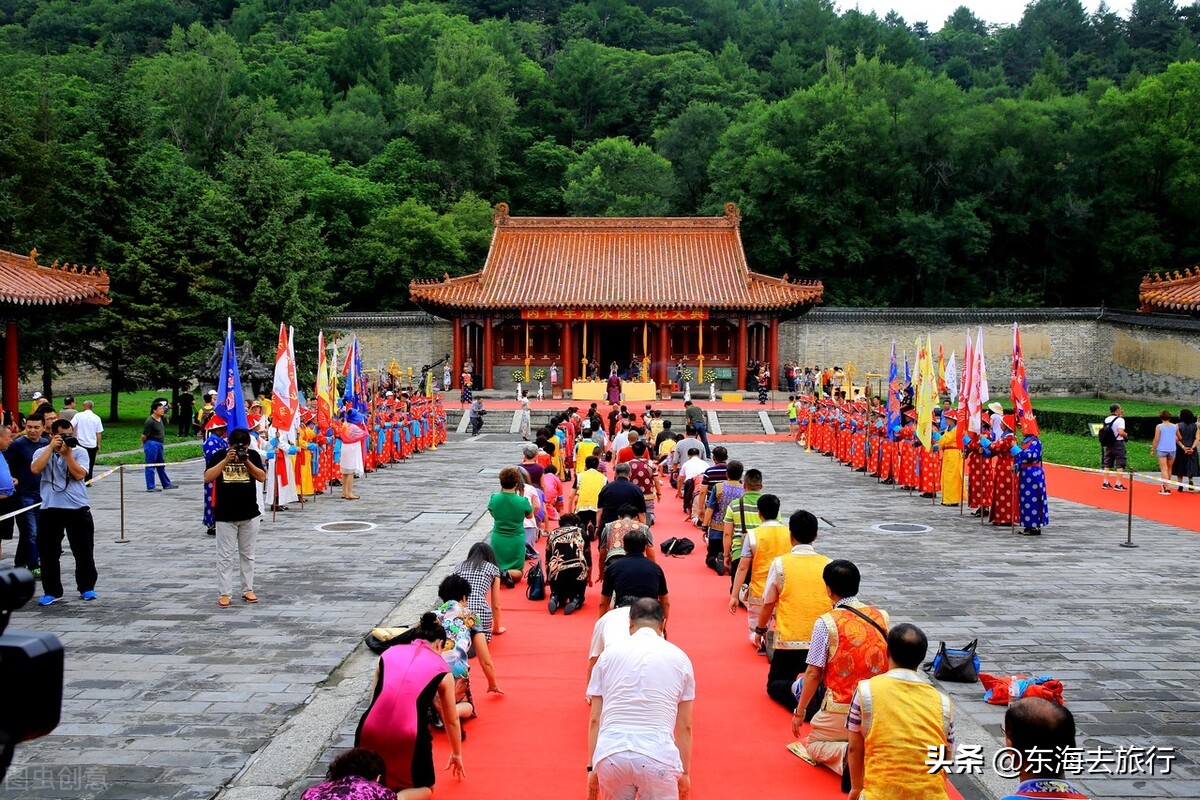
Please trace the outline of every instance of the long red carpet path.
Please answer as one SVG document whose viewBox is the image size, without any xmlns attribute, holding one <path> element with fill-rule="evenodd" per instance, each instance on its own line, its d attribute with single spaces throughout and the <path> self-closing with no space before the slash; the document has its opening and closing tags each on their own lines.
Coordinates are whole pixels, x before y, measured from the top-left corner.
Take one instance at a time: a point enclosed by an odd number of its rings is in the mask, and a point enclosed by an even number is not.
<svg viewBox="0 0 1200 800">
<path fill-rule="evenodd" d="M 502 617 L 507 633 L 493 638 L 492 652 L 503 697 L 486 694 L 486 684 L 474 667 L 472 686 L 479 706 L 479 718 L 467 721 L 464 756 L 467 778 L 461 783 L 440 772 L 435 798 L 487 798 L 491 800 L 556 800 L 586 797 L 587 731 L 589 707 L 585 702 L 587 655 L 600 595 L 599 583 L 589 588 L 586 605 L 569 617 L 548 614 L 546 603 L 526 600 L 524 583 L 502 593 Z M 727 605 L 729 577 L 719 577 L 704 566 L 702 532 L 684 521 L 679 502 L 667 483 L 653 534 L 657 543 L 671 536 L 686 536 L 697 543 L 697 550 L 687 557 L 667 558 L 657 554 L 666 572 L 671 606 L 667 629 L 668 637 L 690 656 L 697 679 L 691 797 L 696 799 L 768 796 L 787 786 L 789 795 L 820 800 L 845 797 L 838 778 L 826 769 L 809 766 L 785 749 L 791 738 L 790 714 L 765 696 L 766 659 L 755 654 L 746 637 L 745 611 L 730 615 Z M 435 764 L 440 771 L 449 756 L 445 737 L 435 738 Z"/>
<path fill-rule="evenodd" d="M 1155 482 L 1136 481 L 1132 491 L 1134 516 L 1200 533 L 1200 493 L 1179 492 L 1173 485 L 1171 495 L 1158 495 L 1160 484 Z M 1125 515 L 1130 511 L 1130 493 L 1101 489 L 1102 477 L 1094 473 L 1046 465 L 1048 491 L 1052 496 Z M 1128 482 L 1128 474 L 1123 478 Z"/>
</svg>

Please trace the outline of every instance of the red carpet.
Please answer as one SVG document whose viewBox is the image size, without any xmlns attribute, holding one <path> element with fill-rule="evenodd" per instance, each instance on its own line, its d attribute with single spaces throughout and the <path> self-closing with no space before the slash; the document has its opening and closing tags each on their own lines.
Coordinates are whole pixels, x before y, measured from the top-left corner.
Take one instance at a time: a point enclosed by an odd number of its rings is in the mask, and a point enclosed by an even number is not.
<svg viewBox="0 0 1200 800">
<path fill-rule="evenodd" d="M 481 717 L 466 723 L 468 738 L 463 751 L 468 778 L 460 783 L 445 775 L 440 775 L 434 797 L 500 800 L 553 800 L 586 796 L 586 739 L 589 708 L 585 701 L 587 653 L 600 595 L 598 584 L 589 589 L 586 606 L 569 617 L 547 614 L 546 603 L 527 601 L 523 584 L 502 595 L 505 634 L 492 639 L 498 681 L 506 696 L 487 695 L 481 675 L 473 681 Z M 720 578 L 705 567 L 700 531 L 686 524 L 669 484 L 654 533 L 657 542 L 673 536 L 686 536 L 697 543 L 697 550 L 687 557 L 659 560 L 666 570 L 671 606 L 667 635 L 692 659 L 697 681 L 692 768 L 693 799 L 769 796 L 786 784 L 789 794 L 818 800 L 844 797 L 837 775 L 805 763 L 785 750 L 791 739 L 790 714 L 765 695 L 766 659 L 755 655 L 746 637 L 745 611 L 731 616 L 727 607 L 729 577 Z M 448 749 L 444 736 L 435 740 L 435 762 L 439 769 L 446 764 Z"/>
<path fill-rule="evenodd" d="M 1158 495 L 1160 484 L 1156 482 L 1135 481 L 1133 490 L 1133 516 L 1194 531 L 1200 533 L 1200 494 L 1183 493 L 1173 490 L 1170 495 Z M 1055 497 L 1125 515 L 1129 512 L 1130 493 L 1101 489 L 1102 477 L 1098 474 L 1047 465 L 1045 468 L 1049 493 Z"/>
</svg>

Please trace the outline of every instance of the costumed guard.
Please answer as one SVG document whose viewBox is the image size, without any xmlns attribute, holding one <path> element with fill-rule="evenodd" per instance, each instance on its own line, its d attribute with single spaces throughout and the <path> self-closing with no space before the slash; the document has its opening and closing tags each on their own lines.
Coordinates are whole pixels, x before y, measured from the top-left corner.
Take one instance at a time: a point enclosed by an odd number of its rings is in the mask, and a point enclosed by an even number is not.
<svg viewBox="0 0 1200 800">
<path fill-rule="evenodd" d="M 963 456 L 958 440 L 958 422 L 955 411 L 944 411 L 943 420 L 946 424 L 942 433 L 936 435 L 942 456 L 941 465 L 941 478 L 942 506 L 960 505 L 963 497 Z"/>
<path fill-rule="evenodd" d="M 966 457 L 968 493 L 968 507 L 972 509 L 972 516 L 980 517 L 989 515 L 992 491 L 993 475 L 993 461 L 987 457 L 984 441 L 987 439 L 986 435 L 966 433 L 963 440 Z"/>
<path fill-rule="evenodd" d="M 461 389 L 460 400 L 461 404 L 467 405 L 473 402 L 472 389 L 472 376 L 470 372 L 464 371 L 460 377 Z"/>
<path fill-rule="evenodd" d="M 934 439 L 929 448 L 921 447 L 918 452 L 919 488 L 922 497 L 933 499 L 941 487 L 941 462 L 942 456 L 938 446 L 938 440 Z"/>
<path fill-rule="evenodd" d="M 771 374 L 769 369 L 764 366 L 759 372 L 757 379 L 757 383 L 758 401 L 760 405 L 766 404 L 770 383 Z"/>
<path fill-rule="evenodd" d="M 918 454 L 917 449 L 920 445 L 915 436 L 915 425 L 916 411 L 910 410 L 904 414 L 907 422 L 897 435 L 897 449 L 899 456 L 899 466 L 897 474 L 897 480 L 901 488 L 912 490 L 917 488 L 919 481 L 917 473 Z"/>
<path fill-rule="evenodd" d="M 999 429 L 1002 435 L 996 440 L 988 441 L 987 446 L 992 455 L 993 483 L 990 507 L 990 520 L 993 525 L 1012 525 L 1017 518 L 1016 496 L 1016 477 L 1014 473 L 1015 463 L 1011 448 L 1016 444 L 1012 431 L 1013 417 L 992 412 L 993 432 Z"/>
<path fill-rule="evenodd" d="M 364 474 L 362 442 L 366 439 L 365 416 L 357 409 L 350 409 L 346 414 L 346 420 L 335 423 L 334 428 L 340 447 L 340 467 L 343 499 L 351 500 L 360 499 L 353 492 L 354 479 Z"/>
<path fill-rule="evenodd" d="M 207 462 L 212 456 L 229 448 L 226 441 L 227 425 L 224 419 L 213 414 L 206 424 L 207 436 L 203 444 L 203 454 Z M 204 502 L 203 521 L 208 536 L 216 536 L 214 513 L 215 491 L 215 483 L 204 483 Z"/>
<path fill-rule="evenodd" d="M 1042 463 L 1042 445 L 1037 435 L 1038 429 L 1035 421 L 1028 418 L 1022 421 L 1022 429 L 1025 433 L 1022 445 L 1011 448 L 1018 468 L 1020 518 L 1023 526 L 1022 535 L 1040 535 L 1042 527 L 1049 524 L 1046 478 Z"/>
<path fill-rule="evenodd" d="M 307 407 L 300 410 L 300 419 L 301 423 L 297 436 L 297 454 L 295 460 L 294 473 L 298 494 L 303 497 L 312 497 L 316 491 L 314 477 L 314 463 L 318 449 L 316 442 L 317 434 L 315 427 L 316 413 Z"/>
<path fill-rule="evenodd" d="M 294 473 L 294 461 L 297 451 L 290 432 L 270 427 L 268 433 L 266 497 L 268 510 L 285 511 L 287 505 L 299 499 Z"/>
</svg>

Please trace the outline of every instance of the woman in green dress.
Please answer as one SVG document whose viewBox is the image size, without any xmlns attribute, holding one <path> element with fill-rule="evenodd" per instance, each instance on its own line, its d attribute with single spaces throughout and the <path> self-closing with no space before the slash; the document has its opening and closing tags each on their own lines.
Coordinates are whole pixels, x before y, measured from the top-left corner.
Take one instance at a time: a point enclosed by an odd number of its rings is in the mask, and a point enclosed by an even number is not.
<svg viewBox="0 0 1200 800">
<path fill-rule="evenodd" d="M 522 577 L 526 556 L 524 520 L 533 516 L 533 508 L 530 502 L 519 490 L 521 483 L 520 473 L 516 467 L 506 467 L 499 472 L 501 491 L 492 495 L 487 507 L 494 520 L 490 543 L 495 553 L 502 583 L 510 588 Z"/>
</svg>

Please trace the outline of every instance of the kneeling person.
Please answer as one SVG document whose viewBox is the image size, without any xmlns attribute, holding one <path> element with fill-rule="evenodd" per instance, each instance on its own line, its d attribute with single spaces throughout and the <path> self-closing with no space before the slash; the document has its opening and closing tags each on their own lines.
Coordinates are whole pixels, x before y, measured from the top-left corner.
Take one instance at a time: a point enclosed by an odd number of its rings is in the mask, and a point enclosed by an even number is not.
<svg viewBox="0 0 1200 800">
<path fill-rule="evenodd" d="M 562 515 L 558 527 L 549 534 L 545 552 L 548 590 L 549 594 L 548 607 L 551 614 L 561 607 L 568 616 L 583 605 L 586 587 L 592 583 L 592 565 L 590 549 L 587 545 L 579 517 L 571 512 Z"/>
</svg>

